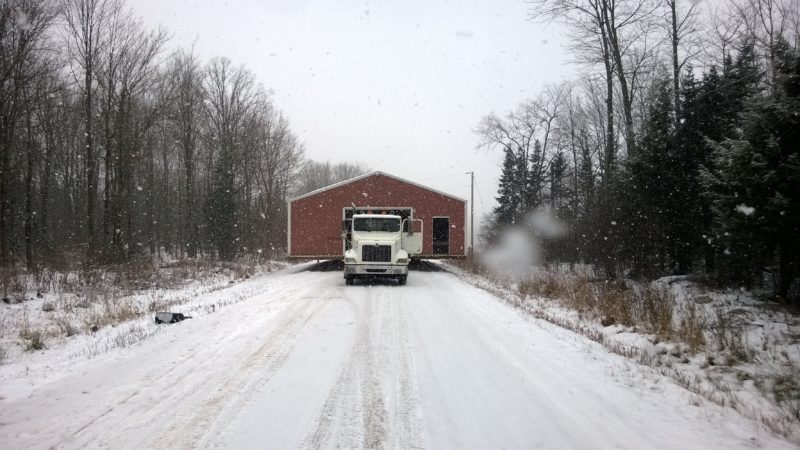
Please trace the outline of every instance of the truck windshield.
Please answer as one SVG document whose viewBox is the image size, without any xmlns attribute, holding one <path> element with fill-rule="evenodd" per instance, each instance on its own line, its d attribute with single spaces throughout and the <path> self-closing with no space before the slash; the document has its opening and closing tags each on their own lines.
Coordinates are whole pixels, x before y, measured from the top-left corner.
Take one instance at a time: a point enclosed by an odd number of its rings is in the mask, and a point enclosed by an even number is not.
<svg viewBox="0 0 800 450">
<path fill-rule="evenodd" d="M 400 229 L 400 220 L 396 218 L 354 218 L 354 231 L 379 232 L 398 232 Z"/>
</svg>

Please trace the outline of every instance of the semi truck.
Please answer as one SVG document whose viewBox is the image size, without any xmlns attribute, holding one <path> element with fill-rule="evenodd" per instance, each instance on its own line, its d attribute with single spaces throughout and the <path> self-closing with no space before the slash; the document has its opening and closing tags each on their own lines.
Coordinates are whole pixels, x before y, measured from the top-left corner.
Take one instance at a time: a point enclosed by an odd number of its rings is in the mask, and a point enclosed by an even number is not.
<svg viewBox="0 0 800 450">
<path fill-rule="evenodd" d="M 355 213 L 359 210 L 353 206 L 353 215 L 343 221 L 343 238 L 345 242 L 344 261 L 344 278 L 347 285 L 352 285 L 356 279 L 366 279 L 381 278 L 396 279 L 399 285 L 405 285 L 407 280 L 409 261 L 422 251 L 422 220 L 391 214 L 373 214 Z M 415 223 L 419 223 L 418 231 L 415 231 Z"/>
</svg>

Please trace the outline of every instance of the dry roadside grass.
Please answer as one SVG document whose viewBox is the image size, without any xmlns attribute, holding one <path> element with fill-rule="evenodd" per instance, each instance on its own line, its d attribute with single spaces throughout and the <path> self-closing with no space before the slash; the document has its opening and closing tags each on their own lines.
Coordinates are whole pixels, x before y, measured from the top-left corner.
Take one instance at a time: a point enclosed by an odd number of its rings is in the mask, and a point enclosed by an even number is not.
<svg viewBox="0 0 800 450">
<path fill-rule="evenodd" d="M 47 270 L 13 273 L 7 268 L 0 275 L 0 290 L 3 300 L 0 309 L 5 309 L 0 316 L 0 365 L 8 359 L 10 349 L 21 348 L 27 351 L 36 351 L 47 347 L 48 342 L 80 334 L 94 333 L 106 326 L 116 326 L 153 313 L 166 310 L 187 302 L 193 292 L 219 289 L 240 280 L 249 279 L 258 272 L 273 271 L 272 262 L 250 261 L 226 262 L 203 260 L 184 260 L 157 264 L 148 259 L 142 259 L 123 266 L 109 266 L 64 272 Z M 191 291 L 183 291 L 187 286 L 194 286 Z"/>
</svg>

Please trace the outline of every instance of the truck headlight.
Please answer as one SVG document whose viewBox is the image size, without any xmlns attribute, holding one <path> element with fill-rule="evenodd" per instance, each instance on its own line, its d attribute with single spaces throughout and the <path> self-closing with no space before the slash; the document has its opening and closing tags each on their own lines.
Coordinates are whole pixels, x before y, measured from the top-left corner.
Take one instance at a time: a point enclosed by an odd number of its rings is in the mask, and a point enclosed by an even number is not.
<svg viewBox="0 0 800 450">
<path fill-rule="evenodd" d="M 398 264 L 406 264 L 408 263 L 408 259 L 406 258 L 398 258 L 396 262 Z"/>
<path fill-rule="evenodd" d="M 356 259 L 354 258 L 346 257 L 345 259 L 345 263 L 349 263 L 352 264 L 356 263 Z"/>
</svg>

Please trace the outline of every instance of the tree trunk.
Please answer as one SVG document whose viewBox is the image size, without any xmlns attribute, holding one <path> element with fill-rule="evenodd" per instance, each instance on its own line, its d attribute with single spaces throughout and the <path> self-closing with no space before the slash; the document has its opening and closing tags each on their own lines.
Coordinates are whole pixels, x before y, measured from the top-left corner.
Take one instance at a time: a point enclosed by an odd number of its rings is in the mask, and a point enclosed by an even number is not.
<svg viewBox="0 0 800 450">
<path fill-rule="evenodd" d="M 616 154 L 615 143 L 614 120 L 614 104 L 613 67 L 609 54 L 605 31 L 601 29 L 601 34 L 603 39 L 604 53 L 603 57 L 606 75 L 606 87 L 607 91 L 606 100 L 606 114 L 607 126 L 606 145 L 603 166 L 603 173 L 602 177 L 603 185 L 607 185 L 610 181 L 614 160 Z"/>
<path fill-rule="evenodd" d="M 157 249 L 156 228 L 155 219 L 155 155 L 152 146 L 148 146 L 149 150 L 148 179 L 148 187 L 149 191 L 147 196 L 148 210 L 147 224 L 148 236 L 148 247 L 151 255 L 157 255 Z M 168 191 L 164 191 L 165 195 Z"/>
<path fill-rule="evenodd" d="M 111 218 L 111 202 L 113 175 L 113 140 L 111 128 L 111 94 L 107 93 L 106 108 L 103 120 L 104 126 L 105 148 L 105 171 L 104 184 L 103 207 L 103 246 L 106 251 L 110 251 L 113 240 Z M 111 83 L 109 79 L 109 89 L 111 89 Z"/>
<path fill-rule="evenodd" d="M 34 243 L 33 238 L 34 228 L 33 221 L 34 217 L 33 210 L 33 182 L 34 160 L 34 143 L 32 130 L 31 111 L 28 111 L 26 119 L 27 131 L 27 163 L 25 179 L 25 202 L 24 225 L 25 256 L 26 260 L 26 266 L 30 272 L 35 268 L 34 254 Z"/>
<path fill-rule="evenodd" d="M 41 237 L 40 238 L 42 246 L 46 251 L 45 256 L 49 255 L 51 242 L 49 222 L 50 218 L 49 206 L 50 189 L 52 173 L 52 162 L 54 142 L 52 125 L 51 121 L 47 130 L 45 140 L 45 146 L 43 150 L 44 168 L 43 178 L 41 182 L 40 203 L 40 208 L 41 212 L 39 220 Z"/>
<path fill-rule="evenodd" d="M 89 259 L 94 259 L 95 243 L 95 232 L 94 223 L 96 191 L 97 191 L 96 181 L 96 165 L 94 154 L 92 134 L 93 112 L 92 73 L 93 69 L 91 61 L 87 61 L 87 66 L 85 72 L 85 91 L 84 113 L 86 124 L 85 134 L 86 156 L 87 203 L 86 212 L 87 248 Z M 84 44 L 91 49 L 91 41 L 88 37 Z"/>
<path fill-rule="evenodd" d="M 671 16 L 671 34 L 673 77 L 674 112 L 675 111 L 676 130 L 679 124 L 681 107 L 680 98 L 680 68 L 678 56 L 678 48 L 679 42 L 676 5 L 676 0 L 670 0 L 668 3 L 670 8 Z"/>
<path fill-rule="evenodd" d="M 5 123 L 3 123 L 2 129 L 0 129 L 0 160 L 0 266 L 6 266 L 10 264 L 10 235 L 12 231 L 10 226 L 11 210 L 10 187 L 10 180 L 12 176 L 10 164 L 11 143 L 10 131 Z M 8 122 L 5 117 L 4 122 Z"/>
<path fill-rule="evenodd" d="M 599 251 L 606 278 L 614 279 L 616 275 L 616 265 L 613 258 L 612 243 L 609 237 L 611 220 L 609 219 L 608 206 L 611 194 L 611 183 L 616 154 L 614 128 L 614 110 L 613 101 L 614 95 L 613 70 L 607 34 L 601 23 L 601 34 L 604 51 L 603 57 L 606 74 L 606 109 L 607 127 L 606 146 L 603 167 L 602 184 L 599 191 L 600 201 L 596 207 L 600 209 L 599 213 L 600 233 L 597 237 L 600 247 Z"/>
<path fill-rule="evenodd" d="M 615 23 L 615 15 L 613 11 L 609 12 L 607 0 L 604 0 L 603 15 L 606 32 L 606 38 L 609 50 L 614 63 L 614 67 L 620 87 L 620 92 L 623 102 L 623 111 L 625 123 L 625 128 L 626 146 L 629 158 L 636 154 L 636 147 L 632 114 L 632 97 L 630 93 L 627 76 L 624 70 L 618 33 L 618 28 Z"/>
<path fill-rule="evenodd" d="M 193 150 L 190 145 L 185 145 L 184 149 L 185 169 L 185 180 L 186 204 L 185 211 L 187 246 L 187 251 L 190 258 L 197 258 L 197 248 L 198 230 L 197 217 L 195 209 L 194 176 L 194 167 Z"/>
</svg>

